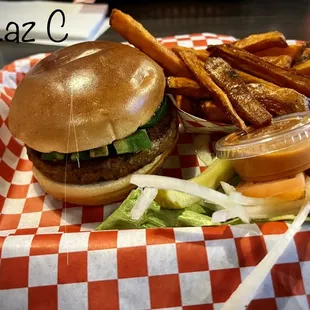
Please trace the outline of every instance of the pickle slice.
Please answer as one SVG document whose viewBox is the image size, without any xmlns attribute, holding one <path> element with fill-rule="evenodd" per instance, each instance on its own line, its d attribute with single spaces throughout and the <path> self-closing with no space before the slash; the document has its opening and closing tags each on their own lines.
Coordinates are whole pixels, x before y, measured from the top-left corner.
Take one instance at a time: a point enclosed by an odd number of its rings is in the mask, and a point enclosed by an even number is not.
<svg viewBox="0 0 310 310">
<path fill-rule="evenodd" d="M 227 182 L 232 179 L 235 174 L 235 172 L 232 166 L 231 161 L 219 159 L 216 159 L 205 171 L 189 180 L 200 185 L 210 188 L 214 189 L 218 189 L 221 181 Z M 159 190 L 155 200 L 161 207 L 169 209 L 182 209 L 190 206 L 200 201 L 201 198 L 180 192 L 172 190 Z"/>
</svg>

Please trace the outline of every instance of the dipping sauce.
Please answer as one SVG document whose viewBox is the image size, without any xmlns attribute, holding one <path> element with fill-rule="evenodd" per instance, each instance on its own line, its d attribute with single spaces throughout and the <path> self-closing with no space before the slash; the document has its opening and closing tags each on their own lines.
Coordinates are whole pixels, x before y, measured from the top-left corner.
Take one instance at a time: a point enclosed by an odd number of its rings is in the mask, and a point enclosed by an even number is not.
<svg viewBox="0 0 310 310">
<path fill-rule="evenodd" d="M 219 140 L 216 145 L 216 154 L 218 158 L 232 160 L 233 165 L 235 170 L 244 181 L 257 182 L 271 181 L 293 176 L 310 168 L 310 112 L 301 112 L 274 118 L 272 124 L 259 129 L 251 128 L 250 126 L 248 133 L 241 131 L 235 132 Z"/>
</svg>

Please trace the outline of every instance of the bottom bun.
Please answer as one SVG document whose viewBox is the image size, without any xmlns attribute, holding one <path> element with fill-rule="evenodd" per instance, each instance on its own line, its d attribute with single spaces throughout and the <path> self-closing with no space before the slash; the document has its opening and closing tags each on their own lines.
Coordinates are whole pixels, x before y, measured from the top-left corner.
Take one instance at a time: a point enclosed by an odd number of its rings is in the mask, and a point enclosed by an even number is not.
<svg viewBox="0 0 310 310">
<path fill-rule="evenodd" d="M 59 200 L 68 202 L 73 204 L 86 205 L 102 205 L 120 201 L 126 198 L 131 190 L 137 187 L 133 185 L 130 182 L 132 174 L 116 180 L 86 185 L 68 184 L 57 182 L 50 179 L 43 175 L 40 171 L 33 167 L 33 173 L 39 183 L 46 192 Z M 169 156 L 175 145 L 174 145 L 164 153 L 156 157 L 154 161 L 135 172 L 135 174 L 152 174 L 157 172 L 162 166 L 165 160 Z"/>
</svg>

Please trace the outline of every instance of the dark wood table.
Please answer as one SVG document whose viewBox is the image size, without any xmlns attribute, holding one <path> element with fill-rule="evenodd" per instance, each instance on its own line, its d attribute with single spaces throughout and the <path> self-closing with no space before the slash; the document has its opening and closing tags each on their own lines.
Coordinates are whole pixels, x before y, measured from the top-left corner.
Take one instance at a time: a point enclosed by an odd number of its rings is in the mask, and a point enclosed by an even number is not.
<svg viewBox="0 0 310 310">
<path fill-rule="evenodd" d="M 154 36 L 160 37 L 178 34 L 182 34 L 204 32 L 209 32 L 233 35 L 236 37 L 243 37 L 249 34 L 277 30 L 281 31 L 289 39 L 310 40 L 310 6 L 308 0 L 248 0 L 238 1 L 234 0 L 230 1 L 170 1 L 129 1 L 111 2 L 110 9 L 116 7 L 130 14 L 143 24 Z M 0 68 L 16 59 L 43 52 L 51 52 L 60 48 L 60 46 L 53 46 L 32 44 L 0 42 Z M 98 39 L 103 40 L 122 41 L 123 39 L 111 29 L 110 29 Z"/>
</svg>

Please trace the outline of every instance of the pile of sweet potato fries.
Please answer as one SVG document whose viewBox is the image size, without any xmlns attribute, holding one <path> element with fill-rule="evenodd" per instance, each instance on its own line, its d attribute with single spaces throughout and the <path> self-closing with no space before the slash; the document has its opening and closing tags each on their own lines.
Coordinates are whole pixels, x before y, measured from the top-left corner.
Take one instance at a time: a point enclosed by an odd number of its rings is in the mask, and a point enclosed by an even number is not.
<svg viewBox="0 0 310 310">
<path fill-rule="evenodd" d="M 229 44 L 209 46 L 206 50 L 199 50 L 178 46 L 169 49 L 160 43 L 139 23 L 130 16 L 114 8 L 110 18 L 110 26 L 131 44 L 156 61 L 164 70 L 167 82 L 167 92 L 175 95 L 179 107 L 187 112 L 210 121 L 233 124 L 246 131 L 248 126 L 262 127 L 271 123 L 274 116 L 282 115 L 309 110 L 310 84 L 310 43 L 288 45 L 285 36 L 277 31 L 259 34 L 254 34 Z"/>
</svg>

